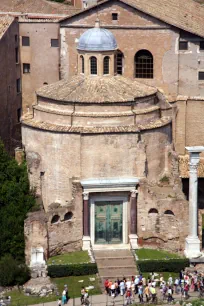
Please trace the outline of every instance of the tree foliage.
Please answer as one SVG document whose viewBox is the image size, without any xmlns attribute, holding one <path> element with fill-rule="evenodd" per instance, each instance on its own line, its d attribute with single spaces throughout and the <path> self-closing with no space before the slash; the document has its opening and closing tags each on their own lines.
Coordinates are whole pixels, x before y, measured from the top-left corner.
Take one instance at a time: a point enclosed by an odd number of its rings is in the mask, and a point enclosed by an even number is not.
<svg viewBox="0 0 204 306">
<path fill-rule="evenodd" d="M 1 258 L 0 263 L 0 285 L 3 286 L 21 285 L 25 283 L 30 277 L 30 272 L 28 267 L 24 264 L 19 264 L 10 254 L 6 254 Z"/>
<path fill-rule="evenodd" d="M 29 184 L 26 166 L 25 163 L 19 166 L 15 160 L 11 157 L 8 154 L 5 150 L 2 142 L 0 140 L 0 258 L 5 254 L 10 254 L 16 259 L 24 259 L 24 220 L 28 212 L 34 204 L 35 200 L 29 190 Z"/>
</svg>

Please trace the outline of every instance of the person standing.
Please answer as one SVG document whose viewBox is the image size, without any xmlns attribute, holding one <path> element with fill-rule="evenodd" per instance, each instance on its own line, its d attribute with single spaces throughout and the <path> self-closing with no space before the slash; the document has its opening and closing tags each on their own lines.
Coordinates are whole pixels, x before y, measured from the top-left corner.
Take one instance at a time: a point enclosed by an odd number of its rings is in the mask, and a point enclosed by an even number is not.
<svg viewBox="0 0 204 306">
<path fill-rule="evenodd" d="M 140 302 L 141 303 L 143 303 L 143 286 L 141 282 L 138 287 L 138 294 Z"/>
<path fill-rule="evenodd" d="M 144 292 L 146 299 L 146 303 L 148 303 L 150 299 L 150 290 L 148 285 L 146 285 L 144 291 Z"/>
<path fill-rule="evenodd" d="M 105 287 L 106 294 L 109 294 L 109 281 L 107 278 L 104 283 L 104 287 Z"/>
<path fill-rule="evenodd" d="M 120 294 L 122 297 L 125 293 L 125 285 L 124 280 L 121 280 L 119 287 L 120 285 Z"/>
</svg>

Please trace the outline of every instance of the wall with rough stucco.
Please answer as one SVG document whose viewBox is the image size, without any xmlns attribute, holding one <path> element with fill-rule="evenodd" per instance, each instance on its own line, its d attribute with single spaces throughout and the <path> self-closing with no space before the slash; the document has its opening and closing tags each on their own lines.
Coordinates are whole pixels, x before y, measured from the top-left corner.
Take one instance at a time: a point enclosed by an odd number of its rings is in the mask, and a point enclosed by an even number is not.
<svg viewBox="0 0 204 306">
<path fill-rule="evenodd" d="M 51 39 L 59 39 L 59 24 L 52 22 L 25 22 L 19 22 L 21 40 L 20 41 L 20 51 L 22 75 L 22 93 L 23 109 L 24 113 L 28 112 L 32 113 L 32 105 L 36 103 L 36 90 L 44 85 L 44 83 L 48 83 L 48 84 L 56 82 L 59 80 L 59 47 L 51 47 Z M 30 37 L 30 46 L 22 46 L 22 36 L 26 36 Z M 23 73 L 23 63 L 30 63 L 30 73 Z"/>
<path fill-rule="evenodd" d="M 20 72 L 20 60 L 16 64 L 15 52 L 15 48 L 19 48 L 19 28 L 18 23 L 15 19 L 8 29 L 0 40 L 0 85 L 1 83 L 0 90 L 0 136 L 4 143 L 7 150 L 14 156 L 14 149 L 21 145 L 21 130 L 20 123 L 18 120 L 18 109 L 21 110 L 21 93 L 17 93 L 16 84 L 16 80 L 21 77 Z"/>
</svg>

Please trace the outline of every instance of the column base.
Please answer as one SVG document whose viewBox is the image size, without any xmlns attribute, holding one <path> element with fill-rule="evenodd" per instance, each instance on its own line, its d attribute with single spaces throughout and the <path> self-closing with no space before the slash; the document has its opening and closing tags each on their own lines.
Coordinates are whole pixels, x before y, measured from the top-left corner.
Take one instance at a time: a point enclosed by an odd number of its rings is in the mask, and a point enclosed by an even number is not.
<svg viewBox="0 0 204 306">
<path fill-rule="evenodd" d="M 84 250 L 90 250 L 91 248 L 91 240 L 90 236 L 83 236 L 82 241 L 82 250 L 86 251 Z"/>
<path fill-rule="evenodd" d="M 137 243 L 138 239 L 138 236 L 135 234 L 130 234 L 129 237 L 130 245 L 131 249 L 138 249 L 138 241 Z"/>
<path fill-rule="evenodd" d="M 198 237 L 194 237 L 188 236 L 186 239 L 185 244 L 185 248 L 184 253 L 187 258 L 196 258 L 201 256 L 202 254 L 200 250 L 200 245 L 201 243 Z"/>
</svg>

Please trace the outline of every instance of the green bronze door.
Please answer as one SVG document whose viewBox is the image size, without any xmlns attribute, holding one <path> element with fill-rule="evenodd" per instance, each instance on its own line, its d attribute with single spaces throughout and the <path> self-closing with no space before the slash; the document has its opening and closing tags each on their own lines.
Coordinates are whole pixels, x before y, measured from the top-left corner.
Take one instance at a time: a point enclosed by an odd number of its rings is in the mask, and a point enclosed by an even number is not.
<svg viewBox="0 0 204 306">
<path fill-rule="evenodd" d="M 111 202 L 95 202 L 95 243 L 97 244 L 101 244 L 110 243 L 108 244 L 121 243 L 122 241 L 122 223 L 123 219 L 122 210 L 122 203 L 120 202 L 113 201 Z"/>
</svg>

